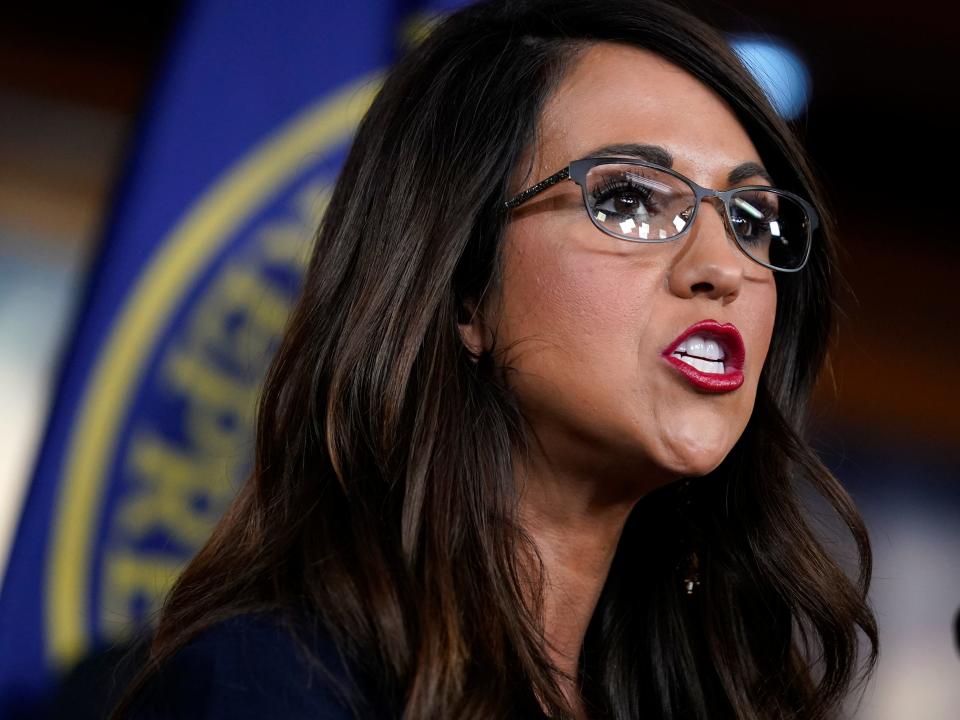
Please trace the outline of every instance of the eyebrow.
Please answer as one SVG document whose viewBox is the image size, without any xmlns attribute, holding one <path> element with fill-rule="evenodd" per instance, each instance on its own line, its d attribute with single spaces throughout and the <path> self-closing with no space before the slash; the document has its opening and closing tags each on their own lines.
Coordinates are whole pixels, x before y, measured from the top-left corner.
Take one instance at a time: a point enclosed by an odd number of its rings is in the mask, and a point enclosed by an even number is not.
<svg viewBox="0 0 960 720">
<path fill-rule="evenodd" d="M 589 152 L 586 156 L 615 156 L 634 157 L 669 168 L 673 168 L 674 158 L 663 146 L 643 144 L 627 143 L 607 145 L 595 149 Z M 737 166 L 728 174 L 727 181 L 731 186 L 753 177 L 761 177 L 771 185 L 775 184 L 772 178 L 762 165 L 752 161 L 748 161 Z"/>
</svg>

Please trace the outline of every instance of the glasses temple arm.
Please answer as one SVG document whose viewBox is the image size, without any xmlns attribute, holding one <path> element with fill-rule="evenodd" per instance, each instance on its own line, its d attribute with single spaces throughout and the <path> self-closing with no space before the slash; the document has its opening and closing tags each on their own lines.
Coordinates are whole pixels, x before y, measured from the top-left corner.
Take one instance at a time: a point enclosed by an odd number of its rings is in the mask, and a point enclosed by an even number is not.
<svg viewBox="0 0 960 720">
<path fill-rule="evenodd" d="M 518 206 L 538 194 L 558 183 L 569 178 L 569 167 L 567 167 L 521 192 L 511 199 L 504 203 L 504 208 L 509 210 Z"/>
</svg>

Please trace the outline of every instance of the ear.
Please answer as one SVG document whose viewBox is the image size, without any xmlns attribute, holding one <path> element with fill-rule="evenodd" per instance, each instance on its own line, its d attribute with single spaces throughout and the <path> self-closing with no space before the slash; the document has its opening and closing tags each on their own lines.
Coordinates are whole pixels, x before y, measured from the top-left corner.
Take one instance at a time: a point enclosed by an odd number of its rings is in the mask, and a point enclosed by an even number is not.
<svg viewBox="0 0 960 720">
<path fill-rule="evenodd" d="M 458 316 L 458 327 L 462 341 L 473 357 L 474 363 L 485 350 L 491 350 L 491 338 L 483 319 L 482 313 L 478 311 L 475 301 L 467 300 L 461 304 Z"/>
</svg>

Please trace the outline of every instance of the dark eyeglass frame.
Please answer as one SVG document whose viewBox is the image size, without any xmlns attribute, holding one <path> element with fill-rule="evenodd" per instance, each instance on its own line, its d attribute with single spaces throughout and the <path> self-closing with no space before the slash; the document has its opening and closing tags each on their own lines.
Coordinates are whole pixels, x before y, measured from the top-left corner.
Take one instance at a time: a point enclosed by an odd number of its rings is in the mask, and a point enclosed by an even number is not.
<svg viewBox="0 0 960 720">
<path fill-rule="evenodd" d="M 568 178 L 580 186 L 585 211 L 594 226 L 606 234 L 620 240 L 643 243 L 661 243 L 674 241 L 685 235 L 694 224 L 701 202 L 704 198 L 717 197 L 724 203 L 726 221 L 739 249 L 753 261 L 772 270 L 780 272 L 797 272 L 805 266 L 809 258 L 813 242 L 813 234 L 820 225 L 819 215 L 813 205 L 805 199 L 791 192 L 765 185 L 755 185 L 739 186 L 722 191 L 704 187 L 670 168 L 635 158 L 627 157 L 604 156 L 583 158 L 571 162 L 568 166 L 521 192 L 504 203 L 504 208 L 509 211 Z M 624 237 L 605 227 L 594 216 L 590 209 L 586 179 L 589 171 L 595 167 L 603 164 L 624 164 L 650 168 L 657 171 L 666 173 L 685 183 L 693 192 L 695 198 L 692 212 L 683 229 L 675 235 L 665 239 L 655 238 L 649 239 Z M 752 256 L 743 245 L 735 229 L 731 212 L 731 200 L 739 193 L 758 190 L 778 194 L 798 203 L 804 210 L 808 220 L 806 249 L 801 263 L 795 268 L 783 268 L 766 263 Z"/>
</svg>

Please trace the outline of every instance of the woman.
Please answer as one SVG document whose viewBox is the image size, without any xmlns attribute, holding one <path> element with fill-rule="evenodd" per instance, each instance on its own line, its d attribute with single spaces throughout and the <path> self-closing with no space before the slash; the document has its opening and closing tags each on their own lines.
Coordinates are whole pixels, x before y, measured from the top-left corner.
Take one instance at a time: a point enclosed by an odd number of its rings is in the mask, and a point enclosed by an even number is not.
<svg viewBox="0 0 960 720">
<path fill-rule="evenodd" d="M 185 570 L 168 599 L 152 647 L 151 662 L 129 693 L 137 717 L 190 711 L 211 716 L 470 718 L 817 718 L 833 716 L 856 678 L 858 627 L 871 643 L 864 679 L 877 659 L 877 627 L 866 601 L 871 566 L 867 533 L 848 496 L 801 437 L 805 406 L 826 350 L 831 321 L 832 229 L 800 145 L 720 35 L 683 11 L 654 0 L 547 0 L 475 5 L 451 16 L 393 70 L 362 124 L 320 228 L 303 291 L 265 385 L 259 409 L 255 471 L 205 547 Z M 850 530 L 859 554 L 859 578 L 852 583 L 816 538 L 795 492 L 805 485 L 821 493 Z"/>
</svg>

